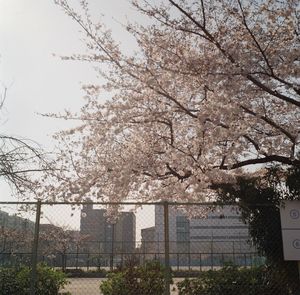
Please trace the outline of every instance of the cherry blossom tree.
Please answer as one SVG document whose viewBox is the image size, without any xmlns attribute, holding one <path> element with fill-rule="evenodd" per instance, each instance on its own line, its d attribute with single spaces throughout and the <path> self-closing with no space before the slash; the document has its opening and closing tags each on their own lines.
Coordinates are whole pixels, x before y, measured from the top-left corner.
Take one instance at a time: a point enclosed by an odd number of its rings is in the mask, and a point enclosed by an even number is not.
<svg viewBox="0 0 300 295">
<path fill-rule="evenodd" d="M 78 254 L 79 248 L 88 240 L 89 236 L 82 234 L 78 231 L 71 230 L 68 226 L 64 226 L 60 227 L 53 224 L 44 224 L 41 228 L 40 235 L 39 233 L 40 249 L 42 254 L 48 258 L 55 258 L 59 255 L 61 258 L 62 268 L 64 271 L 66 270 L 67 256 L 69 252 Z"/>
<path fill-rule="evenodd" d="M 90 11 L 87 1 L 80 1 L 82 10 L 74 10 L 67 0 L 55 0 L 57 4 L 79 25 L 85 38 L 87 49 L 86 54 L 78 54 L 64 58 L 91 62 L 108 83 L 98 85 L 86 85 L 86 102 L 80 114 L 64 114 L 55 116 L 82 120 L 80 127 L 59 133 L 56 138 L 64 144 L 58 160 L 61 173 L 56 175 L 46 188 L 50 196 L 67 199 L 80 199 L 88 194 L 116 201 L 128 198 L 188 200 L 198 200 L 207 195 L 212 182 L 225 181 L 244 171 L 250 165 L 279 163 L 290 166 L 299 166 L 300 88 L 299 71 L 300 67 L 299 52 L 300 13 L 299 2 L 295 0 L 269 0 L 261 1 L 227 0 L 195 1 L 187 0 L 133 1 L 132 5 L 141 13 L 148 17 L 148 24 L 126 24 L 126 31 L 135 38 L 135 52 L 130 55 L 122 53 L 122 47 L 112 37 L 109 30 L 100 22 L 94 21 L 94 11 Z M 109 98 L 104 104 L 98 99 L 105 92 Z"/>
<path fill-rule="evenodd" d="M 1 226 L 0 233 L 1 233 L 0 240 L 0 254 L 4 253 L 8 254 L 19 253 L 26 253 L 30 252 L 30 250 L 33 238 L 33 233 L 29 230 L 23 230 L 11 228 L 7 228 L 3 226 Z"/>
</svg>

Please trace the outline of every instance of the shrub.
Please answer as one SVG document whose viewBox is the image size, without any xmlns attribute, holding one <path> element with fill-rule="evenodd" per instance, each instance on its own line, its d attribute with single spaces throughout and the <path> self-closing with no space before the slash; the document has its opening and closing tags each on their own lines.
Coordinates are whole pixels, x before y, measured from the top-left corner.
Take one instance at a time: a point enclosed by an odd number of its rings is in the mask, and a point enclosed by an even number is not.
<svg viewBox="0 0 300 295">
<path fill-rule="evenodd" d="M 108 274 L 108 280 L 101 283 L 100 288 L 101 292 L 105 295 L 134 295 L 138 294 L 157 295 L 164 294 L 165 288 L 164 273 L 164 269 L 158 262 L 154 261 L 155 262 L 148 262 L 143 266 L 138 266 L 130 265 L 114 273 Z"/>
<path fill-rule="evenodd" d="M 140 294 L 155 295 L 164 294 L 165 288 L 165 281 L 164 270 L 159 262 L 149 262 L 139 268 L 139 273 L 140 277 L 139 286 L 141 291 Z"/>
<path fill-rule="evenodd" d="M 219 270 L 209 270 L 200 274 L 199 278 L 193 279 L 187 279 L 177 284 L 179 292 L 179 295 L 222 295 L 226 294 L 245 295 L 272 295 L 276 293 L 278 295 L 286 295 L 290 294 L 289 287 L 285 282 L 285 278 L 281 277 L 279 273 L 264 266 L 257 267 L 249 269 L 250 268 L 239 268 L 235 266 L 227 266 Z"/>
<path fill-rule="evenodd" d="M 0 268 L 0 295 L 29 295 L 30 289 L 31 269 L 26 266 L 22 266 L 17 268 Z M 44 265 L 38 265 L 37 270 L 37 281 L 35 287 L 35 295 L 57 295 L 60 288 L 67 284 L 66 275 L 60 271 L 54 270 Z"/>
</svg>

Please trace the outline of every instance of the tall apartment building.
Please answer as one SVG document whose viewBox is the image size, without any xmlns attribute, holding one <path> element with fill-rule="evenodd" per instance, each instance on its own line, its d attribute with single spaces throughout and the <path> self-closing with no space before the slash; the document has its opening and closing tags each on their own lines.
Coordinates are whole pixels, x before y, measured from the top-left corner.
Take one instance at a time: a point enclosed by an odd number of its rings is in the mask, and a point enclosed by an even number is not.
<svg viewBox="0 0 300 295">
<path fill-rule="evenodd" d="M 136 219 L 133 212 L 121 212 L 114 223 L 110 221 L 106 214 L 107 213 L 105 209 L 94 209 L 92 204 L 86 204 L 81 211 L 80 228 L 80 233 L 87 236 L 87 242 L 85 243 L 90 252 L 99 253 L 111 253 L 112 251 L 115 253 L 134 253 L 135 249 L 136 225 Z"/>
</svg>

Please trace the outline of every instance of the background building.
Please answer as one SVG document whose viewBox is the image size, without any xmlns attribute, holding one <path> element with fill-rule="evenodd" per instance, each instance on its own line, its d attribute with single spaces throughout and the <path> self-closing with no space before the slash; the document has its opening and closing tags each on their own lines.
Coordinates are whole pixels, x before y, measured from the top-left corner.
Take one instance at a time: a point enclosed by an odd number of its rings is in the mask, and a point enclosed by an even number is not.
<svg viewBox="0 0 300 295">
<path fill-rule="evenodd" d="M 80 226 L 80 234 L 87 236 L 85 244 L 87 249 L 91 252 L 98 253 L 120 253 L 127 254 L 134 253 L 135 249 L 136 227 L 136 219 L 133 212 L 121 212 L 115 221 L 110 221 L 107 215 L 107 211 L 104 209 L 94 209 L 92 204 L 86 204 L 81 211 Z"/>
<path fill-rule="evenodd" d="M 0 210 L 0 227 L 17 230 L 23 230 L 27 231 L 28 230 L 33 232 L 35 223 L 31 221 L 28 219 L 23 218 L 15 214 L 11 215 L 8 213 Z"/>
<path fill-rule="evenodd" d="M 252 245 L 249 234 L 248 225 L 241 220 L 241 216 L 237 207 L 229 206 L 220 207 L 213 210 L 209 210 L 207 214 L 191 217 L 189 218 L 183 209 L 179 209 L 169 206 L 169 237 L 170 245 L 171 263 L 179 265 L 199 265 L 199 260 L 206 264 L 218 264 L 220 260 L 227 260 L 236 263 L 247 264 L 251 254 L 257 251 Z M 156 204 L 155 209 L 155 229 L 156 251 L 159 253 L 164 253 L 164 207 Z"/>
<path fill-rule="evenodd" d="M 155 226 L 147 228 L 141 230 L 141 243 L 140 252 L 143 253 L 145 259 L 152 259 L 154 254 L 157 252 L 156 245 L 157 245 L 156 240 L 156 233 Z"/>
</svg>

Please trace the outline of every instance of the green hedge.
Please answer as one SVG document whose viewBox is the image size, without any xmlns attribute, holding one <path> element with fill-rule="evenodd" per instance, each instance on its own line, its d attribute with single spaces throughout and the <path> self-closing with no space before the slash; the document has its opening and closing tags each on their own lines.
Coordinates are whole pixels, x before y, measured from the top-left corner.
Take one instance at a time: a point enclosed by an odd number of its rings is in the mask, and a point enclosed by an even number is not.
<svg viewBox="0 0 300 295">
<path fill-rule="evenodd" d="M 26 266 L 22 266 L 14 268 L 0 268 L 0 295 L 29 295 L 30 291 L 30 287 L 31 269 Z M 60 271 L 54 270 L 44 265 L 38 265 L 37 270 L 37 282 L 35 287 L 36 295 L 57 295 L 60 289 L 67 284 L 66 275 Z"/>
<path fill-rule="evenodd" d="M 219 270 L 211 270 L 202 272 L 198 278 L 194 279 L 187 279 L 177 284 L 180 295 L 244 295 L 289 295 L 293 286 L 290 285 L 288 280 L 279 272 L 270 268 L 263 266 L 252 268 L 239 268 L 235 266 L 227 266 Z"/>
<path fill-rule="evenodd" d="M 100 289 L 103 295 L 135 295 L 139 294 L 156 295 L 160 295 L 164 294 L 165 288 L 164 273 L 164 269 L 158 262 L 154 261 L 155 262 L 148 262 L 143 266 L 130 266 L 116 272 L 108 274 L 108 280 L 100 283 Z"/>
</svg>

